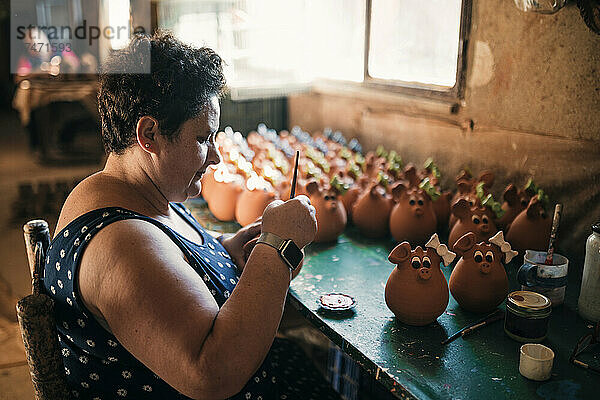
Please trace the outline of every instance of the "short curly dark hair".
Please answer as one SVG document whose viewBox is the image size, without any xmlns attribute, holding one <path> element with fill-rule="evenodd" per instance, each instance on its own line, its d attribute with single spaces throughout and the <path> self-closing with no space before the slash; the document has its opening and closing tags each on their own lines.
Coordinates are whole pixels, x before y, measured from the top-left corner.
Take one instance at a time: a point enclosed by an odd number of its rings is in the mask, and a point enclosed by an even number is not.
<svg viewBox="0 0 600 400">
<path fill-rule="evenodd" d="M 186 121 L 197 116 L 213 95 L 221 97 L 225 90 L 226 81 L 223 72 L 223 59 L 208 47 L 194 48 L 179 41 L 170 32 L 160 30 L 153 35 L 141 34 L 134 36 L 128 46 L 111 54 L 103 65 L 99 80 L 98 105 L 101 122 L 103 143 L 106 152 L 120 154 L 136 142 L 135 130 L 139 119 L 143 116 L 153 116 L 158 122 L 161 134 L 172 140 L 178 138 L 180 126 Z M 122 71 L 138 71 L 150 61 L 150 73 L 146 74 L 140 73 L 126 74 Z"/>
</svg>

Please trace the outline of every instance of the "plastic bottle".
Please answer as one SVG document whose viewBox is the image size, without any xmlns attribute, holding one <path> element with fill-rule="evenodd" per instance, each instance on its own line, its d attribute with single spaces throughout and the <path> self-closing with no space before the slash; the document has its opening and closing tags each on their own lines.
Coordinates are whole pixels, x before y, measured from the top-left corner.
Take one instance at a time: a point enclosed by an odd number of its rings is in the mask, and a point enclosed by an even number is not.
<svg viewBox="0 0 600 400">
<path fill-rule="evenodd" d="M 587 320 L 596 321 L 600 321 L 600 221 L 592 226 L 592 233 L 588 238 L 586 242 L 586 251 L 581 288 L 578 304 L 578 310 L 580 315 Z"/>
</svg>

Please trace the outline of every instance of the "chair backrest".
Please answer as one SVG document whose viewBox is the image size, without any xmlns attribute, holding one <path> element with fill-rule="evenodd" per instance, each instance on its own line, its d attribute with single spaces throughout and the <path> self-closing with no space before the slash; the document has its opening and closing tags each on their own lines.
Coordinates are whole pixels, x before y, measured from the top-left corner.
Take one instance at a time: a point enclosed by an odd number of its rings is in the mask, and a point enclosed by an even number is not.
<svg viewBox="0 0 600 400">
<path fill-rule="evenodd" d="M 54 313 L 54 301 L 43 291 L 41 279 L 43 275 L 44 260 L 50 241 L 48 225 L 44 220 L 33 220 L 23 226 L 30 271 L 32 278 L 32 294 L 25 297 L 17 303 L 17 315 L 28 362 L 36 400 L 57 400 L 69 398 L 69 392 L 62 358 L 58 341 Z"/>
</svg>

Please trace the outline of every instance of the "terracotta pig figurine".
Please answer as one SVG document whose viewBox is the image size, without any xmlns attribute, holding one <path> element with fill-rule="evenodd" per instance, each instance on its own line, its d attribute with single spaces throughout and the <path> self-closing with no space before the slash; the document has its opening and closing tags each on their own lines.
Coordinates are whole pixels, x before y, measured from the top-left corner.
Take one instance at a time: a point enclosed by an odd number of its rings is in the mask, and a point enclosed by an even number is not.
<svg viewBox="0 0 600 400">
<path fill-rule="evenodd" d="M 457 191 L 451 201 L 451 205 L 456 204 L 461 199 L 466 199 L 471 206 L 480 205 L 481 201 L 476 194 L 476 189 L 478 184 L 483 183 L 482 189 L 486 195 L 487 195 L 495 180 L 495 174 L 490 171 L 482 171 L 477 179 L 473 178 L 470 172 L 466 170 L 462 170 L 460 174 L 456 178 Z M 449 227 L 452 228 L 457 221 L 456 215 L 451 214 L 449 220 Z M 452 244 L 454 243 L 450 242 L 448 243 Z"/>
<path fill-rule="evenodd" d="M 493 214 L 489 208 L 482 206 L 471 206 L 465 199 L 461 199 L 452 206 L 452 214 L 457 217 L 457 222 L 452 228 L 449 234 L 448 242 L 451 246 L 452 250 L 454 250 L 453 246 L 456 241 L 466 233 L 473 232 L 476 236 L 477 242 L 485 241 L 497 232 L 498 230 L 493 220 Z"/>
<path fill-rule="evenodd" d="M 275 191 L 270 184 L 267 186 L 265 180 L 265 186 L 260 186 L 255 187 L 249 184 L 249 181 L 255 178 L 249 178 L 246 184 L 246 187 L 239 196 L 237 202 L 235 210 L 235 216 L 236 220 L 240 225 L 244 226 L 253 222 L 262 215 L 267 205 L 277 198 Z"/>
<path fill-rule="evenodd" d="M 436 320 L 446 309 L 449 299 L 448 286 L 445 278 L 440 268 L 440 264 L 443 260 L 444 265 L 448 265 L 455 259 L 455 254 L 449 251 L 446 245 L 440 243 L 436 233 L 426 245 L 424 249 L 418 245 L 413 251 L 409 242 L 404 242 L 396 246 L 389 255 L 388 260 L 396 265 L 387 281 L 385 289 L 385 300 L 388 307 L 395 315 L 398 320 L 409 325 L 421 326 L 429 324 Z"/>
<path fill-rule="evenodd" d="M 517 254 L 504 239 L 503 232 L 499 231 L 494 237 L 490 238 L 488 242 L 477 242 L 477 237 L 473 232 L 465 233 L 453 246 L 455 251 L 462 256 L 453 269 L 449 282 L 449 289 L 455 299 L 461 307 L 471 312 L 482 313 L 490 312 L 500 304 L 506 297 L 508 293 L 508 280 L 503 263 L 508 263 Z"/>
<path fill-rule="evenodd" d="M 317 232 L 313 242 L 328 242 L 336 240 L 339 235 L 344 231 L 347 221 L 347 215 L 344 206 L 336 191 L 327 188 L 322 190 L 317 181 L 311 180 L 306 184 L 306 189 L 312 205 L 316 208 Z"/>
<path fill-rule="evenodd" d="M 369 189 L 363 192 L 356 201 L 353 207 L 352 215 L 353 221 L 363 235 L 373 238 L 378 238 L 388 235 L 389 219 L 393 204 L 392 199 L 387 197 L 385 190 L 376 183 L 372 183 Z"/>
<path fill-rule="evenodd" d="M 423 245 L 432 234 L 436 231 L 437 221 L 432 202 L 430 197 L 421 189 L 413 187 L 407 188 L 404 183 L 400 182 L 395 184 L 392 190 L 393 195 L 397 203 L 392 210 L 389 223 L 390 231 L 395 240 L 399 242 L 407 241 L 415 245 L 419 244 Z"/>
<path fill-rule="evenodd" d="M 527 208 L 531 197 L 525 190 L 518 190 L 516 186 L 511 183 L 505 189 L 503 195 L 504 201 L 502 205 L 502 210 L 504 211 L 504 215 L 495 221 L 498 228 L 506 232 L 507 232 L 510 225 L 517 215 L 522 211 Z"/>
<path fill-rule="evenodd" d="M 513 244 L 513 247 L 521 253 L 528 249 L 542 251 L 547 250 L 552 224 L 552 218 L 547 214 L 538 198 L 538 195 L 534 195 L 531 199 L 526 209 L 517 215 L 509 227 L 506 237 L 508 241 Z"/>
</svg>

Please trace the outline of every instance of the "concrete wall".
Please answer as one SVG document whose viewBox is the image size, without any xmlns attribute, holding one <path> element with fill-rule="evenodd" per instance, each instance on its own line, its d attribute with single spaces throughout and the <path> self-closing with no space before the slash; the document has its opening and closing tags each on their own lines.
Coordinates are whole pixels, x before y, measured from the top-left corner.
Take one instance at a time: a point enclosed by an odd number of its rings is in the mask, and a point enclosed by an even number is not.
<svg viewBox="0 0 600 400">
<path fill-rule="evenodd" d="M 310 131 L 320 130 L 327 126 L 342 130 L 347 136 L 359 138 L 368 151 L 378 144 L 397 150 L 405 159 L 419 164 L 432 155 L 445 175 L 444 184 L 453 189 L 453 178 L 463 165 L 469 165 L 475 173 L 485 168 L 493 170 L 498 178 L 492 192 L 499 198 L 507 183 L 513 182 L 521 187 L 530 175 L 550 194 L 551 201 L 564 203 L 559 249 L 578 259 L 583 257 L 584 242 L 593 221 L 600 220 L 600 48 L 600 37 L 587 29 L 575 6 L 569 5 L 554 15 L 522 13 L 508 0 L 474 1 L 470 39 L 467 51 L 467 86 L 458 111 L 446 103 L 412 98 L 390 92 L 377 92 L 346 87 L 319 87 L 311 93 L 291 96 L 289 100 L 289 125 L 299 125 Z"/>
<path fill-rule="evenodd" d="M 573 2 L 555 14 L 549 15 L 522 12 L 515 7 L 510 0 L 473 1 L 471 37 L 468 53 L 467 86 L 465 97 L 466 105 L 464 113 L 478 123 L 504 128 L 570 138 L 600 139 L 600 37 L 587 28 Z"/>
</svg>

